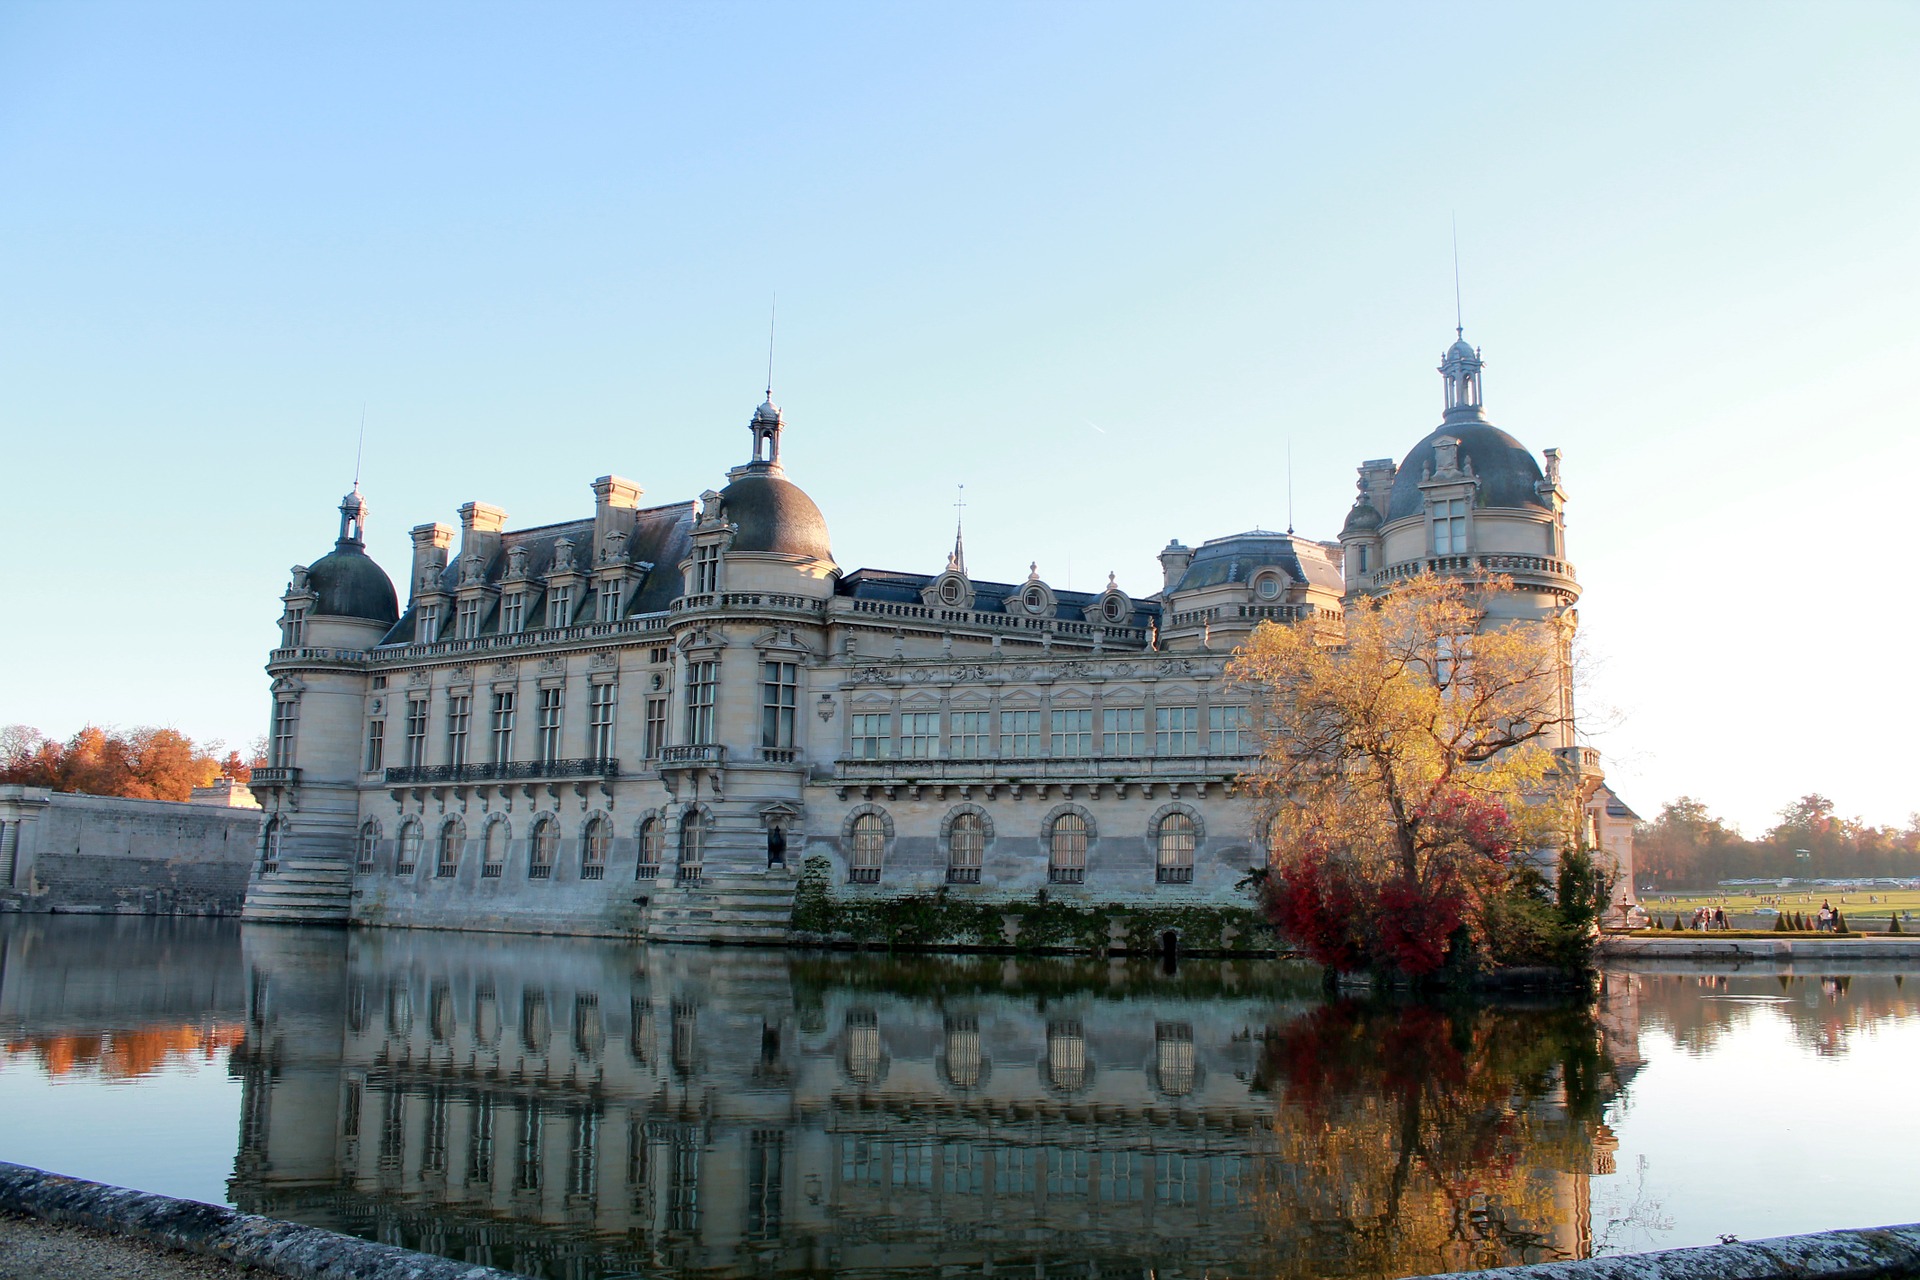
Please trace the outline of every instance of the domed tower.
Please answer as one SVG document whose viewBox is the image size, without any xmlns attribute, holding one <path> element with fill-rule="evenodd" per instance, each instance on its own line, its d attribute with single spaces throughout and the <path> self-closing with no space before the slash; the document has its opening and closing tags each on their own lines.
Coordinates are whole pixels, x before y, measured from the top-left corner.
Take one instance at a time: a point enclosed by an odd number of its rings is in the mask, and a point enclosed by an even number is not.
<svg viewBox="0 0 1920 1280">
<path fill-rule="evenodd" d="M 807 768 L 804 721 L 813 673 L 824 656 L 825 612 L 839 579 L 825 519 L 812 499 L 786 476 L 780 455 L 784 416 L 769 394 L 748 421 L 753 449 L 749 461 L 728 471 L 724 489 L 702 493 L 686 559 L 679 564 L 685 582 L 669 618 L 675 661 L 672 701 L 673 744 L 661 754 L 660 776 L 670 795 L 665 839 L 679 847 L 683 878 L 690 855 L 700 865 L 702 880 L 737 886 L 740 876 L 765 875 L 776 862 L 798 864 L 799 845 L 788 846 L 788 832 L 799 832 Z M 656 902 L 656 915 L 673 909 Z"/>
<path fill-rule="evenodd" d="M 1390 459 L 1369 460 L 1359 467 L 1358 494 L 1341 533 L 1347 600 L 1379 594 L 1422 572 L 1449 575 L 1499 574 L 1510 579 L 1514 588 L 1492 604 L 1493 621 L 1528 620 L 1563 622 L 1569 639 L 1581 590 L 1564 549 L 1564 502 L 1558 450 L 1544 451 L 1544 467 L 1521 442 L 1489 421 L 1484 412 L 1483 356 L 1457 329 L 1457 339 L 1442 355 L 1443 420 L 1413 447 L 1396 467 Z M 1555 747 L 1574 748 L 1570 726 Z M 1570 681 L 1565 698 L 1571 715 Z"/>
<path fill-rule="evenodd" d="M 356 486 L 341 502 L 339 533 L 333 550 L 309 566 L 295 566 L 283 601 L 281 646 L 272 652 L 266 669 L 273 682 L 267 765 L 253 771 L 251 785 L 265 812 L 261 841 L 243 912 L 250 919 L 345 922 L 363 745 L 359 739 L 368 697 L 367 654 L 398 621 L 397 595 L 389 577 L 365 552 L 367 505 Z"/>
</svg>

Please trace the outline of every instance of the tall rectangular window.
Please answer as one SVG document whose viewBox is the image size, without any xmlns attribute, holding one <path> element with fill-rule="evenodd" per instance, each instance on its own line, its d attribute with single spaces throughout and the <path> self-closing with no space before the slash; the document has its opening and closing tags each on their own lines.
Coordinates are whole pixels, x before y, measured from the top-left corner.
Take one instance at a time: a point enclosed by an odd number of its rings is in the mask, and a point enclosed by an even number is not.
<svg viewBox="0 0 1920 1280">
<path fill-rule="evenodd" d="M 1109 707 L 1103 709 L 1104 754 L 1108 756 L 1142 756 L 1146 754 L 1146 715 L 1144 707 Z"/>
<path fill-rule="evenodd" d="M 288 609 L 285 619 L 283 644 L 287 647 L 301 646 L 304 642 L 307 609 L 304 605 Z"/>
<path fill-rule="evenodd" d="M 416 631 L 416 643 L 431 643 L 437 639 L 440 625 L 440 613 L 438 605 L 429 603 L 420 606 L 417 618 Z"/>
<path fill-rule="evenodd" d="M 456 637 L 462 639 L 471 639 L 479 636 L 480 601 L 476 599 L 464 599 L 458 602 L 456 622 Z"/>
<path fill-rule="evenodd" d="M 717 591 L 719 560 L 719 548 L 709 545 L 694 548 L 694 579 L 693 592 L 698 595 Z"/>
<path fill-rule="evenodd" d="M 852 754 L 854 758 L 865 759 L 889 758 L 892 753 L 892 716 L 888 713 L 855 714 L 852 718 Z"/>
<path fill-rule="evenodd" d="M 549 592 L 546 626 L 550 628 L 564 627 L 571 624 L 573 608 L 573 591 L 571 586 L 555 586 Z"/>
<path fill-rule="evenodd" d="M 1460 498 L 1432 503 L 1431 514 L 1433 532 L 1434 554 L 1441 555 L 1464 553 L 1467 549 L 1466 518 L 1466 502 Z"/>
<path fill-rule="evenodd" d="M 516 703 L 516 691 L 508 689 L 494 691 L 491 717 L 492 761 L 496 763 L 506 763 L 512 759 L 512 741 Z"/>
<path fill-rule="evenodd" d="M 643 750 L 645 759 L 657 759 L 666 743 L 667 698 L 662 697 L 646 699 Z"/>
<path fill-rule="evenodd" d="M 1217 706 L 1209 708 L 1208 718 L 1209 722 L 1208 751 L 1213 754 L 1239 755 L 1251 749 L 1251 736 L 1247 708 L 1236 706 Z"/>
<path fill-rule="evenodd" d="M 1199 755 L 1198 707 L 1162 707 L 1155 710 L 1155 755 L 1160 756 Z"/>
<path fill-rule="evenodd" d="M 599 622 L 614 622 L 619 620 L 619 608 L 621 601 L 621 587 L 617 581 L 610 581 L 602 584 L 599 594 Z"/>
<path fill-rule="evenodd" d="M 365 771 L 370 773 L 382 770 L 384 766 L 384 720 L 374 720 L 369 723 L 367 741 Z"/>
<path fill-rule="evenodd" d="M 589 736 L 588 753 L 590 757 L 603 760 L 612 757 L 614 738 L 616 685 L 607 683 L 591 685 L 589 711 Z"/>
<path fill-rule="evenodd" d="M 427 699 L 423 698 L 409 698 L 407 705 L 406 724 L 407 741 L 406 746 L 406 765 L 411 768 L 420 768 L 425 764 L 428 711 Z"/>
<path fill-rule="evenodd" d="M 715 660 L 688 662 L 688 685 L 686 715 L 686 742 L 691 745 L 708 744 L 714 742 L 717 690 L 718 664 Z"/>
<path fill-rule="evenodd" d="M 1073 757 L 1093 755 L 1093 713 L 1091 709 L 1053 710 L 1050 714 L 1050 731 L 1049 754 L 1054 757 Z"/>
<path fill-rule="evenodd" d="M 791 747 L 795 744 L 795 727 L 797 700 L 797 663 L 769 661 L 763 664 L 763 698 L 761 746 L 778 748 Z"/>
<path fill-rule="evenodd" d="M 471 712 L 471 695 L 467 693 L 450 694 L 448 708 L 448 764 L 456 768 L 464 766 L 468 761 L 468 741 Z"/>
<path fill-rule="evenodd" d="M 938 755 L 940 740 L 940 716 L 938 712 L 928 713 L 903 713 L 901 718 L 900 741 L 900 756 L 910 758 L 930 758 Z"/>
<path fill-rule="evenodd" d="M 500 629 L 503 634 L 519 634 L 524 628 L 526 592 L 515 591 L 503 596 Z"/>
<path fill-rule="evenodd" d="M 298 702 L 290 698 L 275 701 L 270 748 L 270 764 L 276 767 L 290 767 L 294 753 L 294 743 L 297 725 Z"/>
<path fill-rule="evenodd" d="M 541 762 L 550 762 L 560 757 L 564 689 L 555 687 L 539 689 L 536 711 L 537 757 Z"/>
<path fill-rule="evenodd" d="M 1036 710 L 1003 710 L 1000 714 L 1000 754 L 1004 757 L 1038 757 L 1041 753 L 1041 713 Z"/>
<path fill-rule="evenodd" d="M 991 756 L 991 738 L 990 715 L 987 711 L 963 711 L 951 713 L 952 739 L 950 750 L 952 757 L 962 759 L 976 759 Z"/>
</svg>

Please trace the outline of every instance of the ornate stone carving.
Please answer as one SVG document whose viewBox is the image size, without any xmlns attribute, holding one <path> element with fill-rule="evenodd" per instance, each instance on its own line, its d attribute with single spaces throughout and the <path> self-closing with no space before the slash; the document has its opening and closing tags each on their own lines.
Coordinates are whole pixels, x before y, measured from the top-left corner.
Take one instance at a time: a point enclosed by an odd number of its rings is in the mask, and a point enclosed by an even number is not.
<svg viewBox="0 0 1920 1280">
<path fill-rule="evenodd" d="M 562 536 L 554 545 L 553 560 L 549 572 L 553 574 L 571 573 L 576 569 L 574 546 L 570 539 Z"/>
<path fill-rule="evenodd" d="M 589 668 L 595 670 L 610 670 L 616 668 L 618 664 L 618 655 L 610 651 L 593 654 L 589 661 Z"/>
<path fill-rule="evenodd" d="M 541 675 L 565 674 L 566 666 L 566 661 L 564 657 L 559 655 L 552 655 L 541 658 L 539 669 Z"/>
<path fill-rule="evenodd" d="M 509 549 L 506 576 L 511 579 L 517 579 L 527 577 L 528 567 L 528 550 L 523 546 L 516 545 Z"/>
</svg>

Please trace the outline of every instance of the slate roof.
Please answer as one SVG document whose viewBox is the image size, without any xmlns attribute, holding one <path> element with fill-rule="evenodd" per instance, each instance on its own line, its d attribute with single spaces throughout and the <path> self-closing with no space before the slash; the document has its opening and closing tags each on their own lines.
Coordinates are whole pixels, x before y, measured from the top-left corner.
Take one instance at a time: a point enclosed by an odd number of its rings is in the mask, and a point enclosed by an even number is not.
<svg viewBox="0 0 1920 1280">
<path fill-rule="evenodd" d="M 367 555 L 359 543 L 344 539 L 336 543 L 335 549 L 308 567 L 308 588 L 318 597 L 312 611 L 316 615 L 360 618 L 390 624 L 398 617 L 398 607 L 395 588 L 385 572 Z"/>
<path fill-rule="evenodd" d="M 922 603 L 922 592 L 940 576 L 863 568 L 845 575 L 837 585 L 836 595 L 857 599 L 916 604 Z M 1056 617 L 1071 621 L 1101 622 L 1097 605 L 1104 592 L 1080 592 L 1052 588 L 1057 604 Z M 974 593 L 973 609 L 977 612 L 1006 613 L 1005 600 L 1018 595 L 1027 585 L 968 579 Z M 1142 629 L 1161 616 L 1161 605 L 1155 600 L 1132 599 L 1133 614 L 1121 624 Z"/>
<path fill-rule="evenodd" d="M 1398 469 L 1389 497 L 1386 518 L 1390 521 L 1422 513 L 1425 503 L 1419 487 L 1425 469 L 1430 468 L 1434 459 L 1433 442 L 1444 434 L 1461 440 L 1460 456 L 1463 461 L 1470 459 L 1480 482 L 1475 501 L 1475 508 L 1500 507 L 1549 509 L 1533 486 L 1544 477 L 1532 454 L 1517 439 L 1486 421 L 1477 409 L 1451 411 L 1445 420 L 1411 449 Z"/>
<path fill-rule="evenodd" d="M 1343 578 L 1320 544 L 1297 535 L 1257 530 L 1205 542 L 1196 552 L 1179 582 L 1173 588 L 1174 593 L 1229 583 L 1248 582 L 1261 568 L 1280 567 L 1295 581 L 1324 587 L 1338 595 L 1344 591 Z"/>
</svg>

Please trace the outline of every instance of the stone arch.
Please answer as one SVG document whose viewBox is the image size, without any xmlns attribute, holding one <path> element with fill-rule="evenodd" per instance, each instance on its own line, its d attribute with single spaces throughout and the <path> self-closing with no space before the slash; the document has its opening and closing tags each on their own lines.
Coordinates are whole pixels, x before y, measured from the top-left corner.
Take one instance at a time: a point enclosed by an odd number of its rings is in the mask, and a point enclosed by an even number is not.
<svg viewBox="0 0 1920 1280">
<path fill-rule="evenodd" d="M 850 810 L 843 822 L 841 835 L 843 846 L 851 845 L 854 826 L 860 818 L 871 815 L 878 815 L 889 847 L 895 838 L 895 827 L 890 814 L 884 807 L 869 803 L 863 803 Z"/>
<path fill-rule="evenodd" d="M 508 857 L 512 838 L 511 822 L 506 814 L 496 812 L 487 818 L 482 829 L 482 878 L 499 878 Z"/>
<path fill-rule="evenodd" d="M 528 879 L 551 879 L 559 858 L 559 847 L 564 834 L 564 829 L 558 813 L 549 811 L 536 813 L 532 818 L 529 826 Z"/>
<path fill-rule="evenodd" d="M 1080 804 L 1068 802 L 1057 805 L 1043 817 L 1041 825 L 1041 838 L 1043 842 L 1051 841 L 1054 826 L 1062 816 L 1069 814 L 1077 814 L 1084 823 L 1087 840 L 1090 845 L 1099 838 L 1096 823 L 1090 810 Z"/>
<path fill-rule="evenodd" d="M 437 827 L 435 842 L 435 878 L 452 878 L 456 876 L 461 862 L 466 840 L 466 824 L 458 814 L 448 815 Z"/>
<path fill-rule="evenodd" d="M 969 801 L 955 806 L 944 816 L 939 831 L 940 838 L 943 845 L 949 840 L 955 822 L 962 814 L 973 814 L 981 819 L 983 839 L 990 844 L 995 839 L 995 830 L 991 816 L 985 808 Z"/>
<path fill-rule="evenodd" d="M 611 852 L 615 828 L 611 816 L 603 810 L 595 809 L 582 820 L 578 842 L 579 874 L 581 879 L 603 879 Z"/>
<path fill-rule="evenodd" d="M 1173 801 L 1161 806 L 1148 818 L 1147 831 L 1149 842 L 1157 845 L 1162 824 L 1166 818 L 1174 814 L 1182 814 L 1191 819 L 1196 847 L 1205 841 L 1206 835 L 1204 820 L 1197 809 L 1183 802 Z"/>
<path fill-rule="evenodd" d="M 423 823 L 418 816 L 409 816 L 402 820 L 398 832 L 394 870 L 395 874 L 401 875 L 413 873 L 417 867 L 424 839 Z"/>
</svg>

